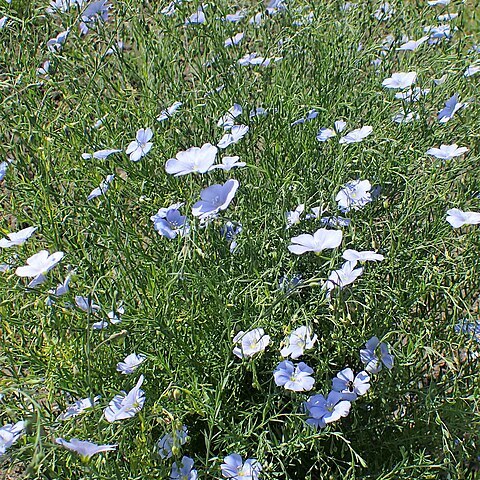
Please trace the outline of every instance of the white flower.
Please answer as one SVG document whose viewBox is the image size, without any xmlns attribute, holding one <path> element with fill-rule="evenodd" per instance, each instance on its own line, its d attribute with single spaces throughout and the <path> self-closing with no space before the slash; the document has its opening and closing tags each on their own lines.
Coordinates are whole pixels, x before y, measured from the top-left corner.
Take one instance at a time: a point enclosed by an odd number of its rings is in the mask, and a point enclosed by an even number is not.
<svg viewBox="0 0 480 480">
<path fill-rule="evenodd" d="M 58 420 L 66 420 L 74 417 L 82 413 L 86 410 L 93 407 L 98 404 L 98 400 L 100 399 L 100 396 L 97 396 L 92 399 L 90 397 L 78 400 L 71 405 L 67 407 L 67 410 L 58 417 Z"/>
<path fill-rule="evenodd" d="M 287 340 L 287 345 L 280 352 L 281 356 L 285 358 L 289 356 L 293 359 L 296 359 L 303 355 L 305 350 L 312 349 L 317 339 L 316 333 L 312 338 L 312 332 L 309 326 L 301 326 L 293 331 L 290 335 Z"/>
<path fill-rule="evenodd" d="M 370 192 L 371 188 L 371 183 L 367 180 L 353 180 L 355 181 L 348 182 L 338 193 L 334 199 L 338 202 L 338 206 L 342 211 L 347 212 L 352 209 L 357 210 L 364 207 L 368 203 L 372 201 Z"/>
<path fill-rule="evenodd" d="M 118 445 L 98 445 L 94 443 L 88 441 L 84 441 L 73 438 L 69 441 L 61 438 L 57 438 L 56 443 L 66 448 L 79 454 L 83 458 L 87 459 L 96 454 L 101 452 L 112 451 L 117 449 Z"/>
<path fill-rule="evenodd" d="M 249 129 L 249 127 L 245 125 L 234 125 L 231 129 L 230 133 L 227 133 L 222 137 L 217 146 L 223 149 L 227 147 L 232 144 L 236 143 L 246 135 Z"/>
<path fill-rule="evenodd" d="M 292 244 L 288 246 L 289 251 L 297 255 L 312 251 L 313 252 L 318 253 L 326 249 L 332 249 L 337 247 L 341 244 L 343 233 L 341 230 L 328 230 L 324 228 L 319 228 L 313 235 L 305 234 L 300 235 L 291 239 Z"/>
<path fill-rule="evenodd" d="M 130 160 L 136 162 L 138 161 L 150 151 L 153 145 L 150 141 L 153 136 L 153 132 L 150 128 L 144 129 L 142 128 L 137 131 L 136 140 L 132 141 L 128 146 L 126 150 L 126 154 L 130 156 Z"/>
<path fill-rule="evenodd" d="M 446 217 L 447 222 L 451 224 L 453 228 L 458 228 L 464 225 L 475 225 L 480 224 L 480 213 L 474 212 L 465 212 L 459 209 L 454 208 L 447 210 L 447 219 Z"/>
<path fill-rule="evenodd" d="M 107 421 L 111 423 L 115 421 L 130 418 L 132 417 L 142 409 L 145 401 L 144 391 L 140 389 L 144 379 L 143 375 L 141 375 L 135 387 L 127 394 L 126 392 L 122 392 L 114 397 L 110 402 L 108 407 L 104 411 L 104 415 Z"/>
<path fill-rule="evenodd" d="M 384 261 L 384 256 L 376 253 L 372 251 L 358 251 L 351 249 L 346 249 L 342 255 L 344 259 L 350 262 L 356 262 L 361 261 L 359 262 L 370 261 Z"/>
<path fill-rule="evenodd" d="M 240 331 L 233 339 L 234 344 L 240 345 L 233 349 L 233 353 L 240 358 L 250 357 L 257 353 L 264 351 L 270 342 L 270 337 L 264 334 L 263 328 L 256 328 L 247 332 Z"/>
<path fill-rule="evenodd" d="M 28 227 L 17 232 L 13 232 L 7 235 L 7 238 L 0 239 L 0 248 L 9 248 L 15 246 L 21 245 L 26 242 L 27 239 L 36 231 L 38 227 Z"/>
<path fill-rule="evenodd" d="M 438 121 L 441 123 L 445 123 L 449 121 L 454 115 L 457 111 L 466 106 L 466 104 L 460 102 L 459 99 L 458 94 L 455 93 L 451 98 L 446 101 L 445 106 L 438 114 Z"/>
<path fill-rule="evenodd" d="M 132 353 L 125 358 L 123 362 L 119 362 L 116 367 L 117 371 L 121 372 L 123 374 L 130 374 L 134 372 L 136 368 L 142 364 L 146 360 L 146 356 L 142 354 L 136 355 L 138 354 Z"/>
<path fill-rule="evenodd" d="M 197 147 L 192 147 L 186 150 L 177 153 L 176 158 L 168 159 L 165 165 L 165 169 L 167 173 L 177 176 L 185 175 L 191 173 L 204 173 L 208 171 L 215 161 L 218 150 L 217 148 L 209 143 L 205 143 L 201 148 Z"/>
<path fill-rule="evenodd" d="M 449 145 L 445 145 L 441 144 L 440 148 L 431 148 L 425 153 L 427 154 L 443 160 L 450 160 L 458 156 L 462 155 L 468 151 L 468 147 L 460 147 L 456 144 Z"/>
<path fill-rule="evenodd" d="M 48 272 L 58 264 L 64 256 L 64 253 L 60 251 L 54 253 L 50 255 L 47 250 L 43 250 L 28 258 L 26 266 L 18 267 L 15 272 L 20 277 L 33 277 L 37 278 L 41 275 Z"/>
<path fill-rule="evenodd" d="M 305 209 L 305 205 L 303 204 L 299 204 L 294 211 L 292 211 L 286 212 L 286 215 L 287 229 L 296 224 L 300 223 L 301 218 L 300 218 L 303 213 Z"/>
<path fill-rule="evenodd" d="M 26 421 L 20 421 L 14 424 L 6 424 L 0 428 L 0 457 L 5 454 L 6 450 L 12 446 L 25 432 L 26 428 Z"/>
<path fill-rule="evenodd" d="M 359 276 L 363 274 L 363 268 L 355 268 L 357 262 L 346 261 L 340 269 L 332 271 L 329 276 L 327 280 L 322 288 L 327 290 L 328 296 L 332 290 L 337 287 L 341 289 L 348 285 L 352 284 Z"/>
<path fill-rule="evenodd" d="M 394 89 L 402 89 L 409 88 L 415 81 L 417 77 L 417 72 L 399 72 L 397 73 L 393 73 L 392 76 L 383 80 L 382 84 L 385 88 Z"/>
<path fill-rule="evenodd" d="M 442 5 L 440 6 L 445 6 L 449 5 L 451 0 L 430 0 L 427 2 L 429 6 L 437 6 Z"/>
<path fill-rule="evenodd" d="M 165 110 L 162 110 L 160 116 L 157 117 L 157 121 L 161 122 L 166 120 L 170 118 L 183 104 L 182 102 L 176 101 L 173 104 Z"/>
<path fill-rule="evenodd" d="M 371 126 L 364 126 L 359 129 L 356 129 L 348 133 L 340 139 L 339 144 L 348 144 L 360 142 L 372 133 L 373 129 Z"/>
</svg>

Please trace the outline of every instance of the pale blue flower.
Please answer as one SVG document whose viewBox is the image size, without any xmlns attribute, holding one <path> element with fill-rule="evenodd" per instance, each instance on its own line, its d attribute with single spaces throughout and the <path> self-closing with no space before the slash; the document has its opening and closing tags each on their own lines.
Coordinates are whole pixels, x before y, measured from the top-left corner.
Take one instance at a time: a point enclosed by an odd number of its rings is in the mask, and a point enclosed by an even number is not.
<svg viewBox="0 0 480 480">
<path fill-rule="evenodd" d="M 117 449 L 118 445 L 98 445 L 94 443 L 88 441 L 84 441 L 73 438 L 69 441 L 61 438 L 58 438 L 54 441 L 65 448 L 75 452 L 79 454 L 83 459 L 88 459 L 95 454 L 108 451 L 113 451 Z"/>
<path fill-rule="evenodd" d="M 209 168 L 209 171 L 216 170 L 214 169 L 219 169 L 225 171 L 229 171 L 233 168 L 238 168 L 245 167 L 247 163 L 238 161 L 240 157 L 238 156 L 224 156 L 226 157 L 222 157 L 221 164 L 214 165 Z"/>
<path fill-rule="evenodd" d="M 237 45 L 241 42 L 244 37 L 244 33 L 242 32 L 240 32 L 233 36 L 228 38 L 224 41 L 224 46 L 225 48 Z"/>
<path fill-rule="evenodd" d="M 108 18 L 108 11 L 112 5 L 106 3 L 109 0 L 100 0 L 89 3 L 81 15 L 81 22 L 79 26 L 81 34 L 86 35 L 90 29 L 99 21 L 107 22 Z"/>
<path fill-rule="evenodd" d="M 480 212 L 471 212 L 469 211 L 465 212 L 459 209 L 454 208 L 447 210 L 447 216 L 446 221 L 454 228 L 459 228 L 464 225 L 475 225 L 480 224 Z"/>
<path fill-rule="evenodd" d="M 458 94 L 455 94 L 446 101 L 445 106 L 438 114 L 438 121 L 441 123 L 445 123 L 449 121 L 454 115 L 457 111 L 466 106 L 466 104 L 460 102 Z"/>
<path fill-rule="evenodd" d="M 41 275 L 48 272 L 60 262 L 64 255 L 64 253 L 60 251 L 50 254 L 47 250 L 43 250 L 28 258 L 26 266 L 22 266 L 17 268 L 15 273 L 20 277 L 33 277 L 37 278 Z"/>
<path fill-rule="evenodd" d="M 366 394 L 370 387 L 370 377 L 364 370 L 355 376 L 353 370 L 349 368 L 346 368 L 338 373 L 336 377 L 332 381 L 332 388 L 333 390 L 342 394 L 343 400 L 354 401 L 360 396 Z"/>
<path fill-rule="evenodd" d="M 373 132 L 373 128 L 370 126 L 364 126 L 359 129 L 355 129 L 348 133 L 339 140 L 339 144 L 346 144 L 357 143 L 362 141 Z"/>
<path fill-rule="evenodd" d="M 239 186 L 239 181 L 231 179 L 222 184 L 216 184 L 202 190 L 200 195 L 201 200 L 195 203 L 192 208 L 192 212 L 193 216 L 198 217 L 203 220 L 224 210 L 228 207 L 231 201 L 232 201 Z"/>
<path fill-rule="evenodd" d="M 39 227 L 28 227 L 16 232 L 9 233 L 6 238 L 0 239 L 0 248 L 9 248 L 13 246 L 17 246 L 21 245 L 26 242 L 37 229 Z"/>
<path fill-rule="evenodd" d="M 180 214 L 179 207 L 183 205 L 182 203 L 172 204 L 168 209 L 162 208 L 158 211 L 156 215 L 152 216 L 151 219 L 154 223 L 154 229 L 161 235 L 169 239 L 173 239 L 177 237 L 177 235 L 184 236 L 188 235 L 190 231 L 190 227 L 187 218 Z"/>
<path fill-rule="evenodd" d="M 242 457 L 234 452 L 224 458 L 224 462 L 221 466 L 222 475 L 225 478 L 233 480 L 258 480 L 262 469 L 261 464 L 255 459 L 248 459 L 243 463 Z"/>
<path fill-rule="evenodd" d="M 270 342 L 270 336 L 266 335 L 263 328 L 256 328 L 247 332 L 241 331 L 237 333 L 233 339 L 233 343 L 238 346 L 233 348 L 233 353 L 239 358 L 247 358 L 264 351 Z"/>
<path fill-rule="evenodd" d="M 115 176 L 114 174 L 110 174 L 112 175 L 107 175 L 107 177 L 100 183 L 99 187 L 97 187 L 91 191 L 89 195 L 87 197 L 87 201 L 89 201 L 93 199 L 103 195 L 107 192 L 110 187 L 111 182 L 114 180 Z"/>
<path fill-rule="evenodd" d="M 289 251 L 297 255 L 298 255 L 308 252 L 312 252 L 319 253 L 326 249 L 332 249 L 337 247 L 342 243 L 343 233 L 341 230 L 329 230 L 322 228 L 316 231 L 313 235 L 307 234 L 303 234 L 292 238 L 291 240 L 292 244 L 288 246 Z"/>
<path fill-rule="evenodd" d="M 48 50 L 52 52 L 56 52 L 60 51 L 65 43 L 70 32 L 70 30 L 67 30 L 60 33 L 55 37 L 49 40 L 48 39 L 47 46 Z"/>
<path fill-rule="evenodd" d="M 312 389 L 316 381 L 311 376 L 314 370 L 303 362 L 301 362 L 295 366 L 291 361 L 286 360 L 279 363 L 274 372 L 274 379 L 277 386 L 283 386 L 285 389 L 297 392 L 308 391 Z"/>
<path fill-rule="evenodd" d="M 221 229 L 221 233 L 226 239 L 228 243 L 230 248 L 230 252 L 233 253 L 237 246 L 236 237 L 242 232 L 243 228 L 241 223 L 235 222 L 227 221 L 225 225 Z"/>
<path fill-rule="evenodd" d="M 231 129 L 230 133 L 225 133 L 219 142 L 217 146 L 222 149 L 227 148 L 229 145 L 234 144 L 241 140 L 249 131 L 249 127 L 245 125 L 234 125 Z"/>
<path fill-rule="evenodd" d="M 382 368 L 382 364 L 388 369 L 393 369 L 394 357 L 390 354 L 388 345 L 384 342 L 380 343 L 377 337 L 375 336 L 366 342 L 365 346 L 366 348 L 360 350 L 360 357 L 362 362 L 365 366 L 365 370 L 369 373 L 378 373 Z"/>
<path fill-rule="evenodd" d="M 137 162 L 150 151 L 153 145 L 150 141 L 153 137 L 153 133 L 150 128 L 144 129 L 143 128 L 138 130 L 136 136 L 136 140 L 132 141 L 128 146 L 126 150 L 126 154 L 129 155 L 131 161 Z"/>
<path fill-rule="evenodd" d="M 27 423 L 24 421 L 20 421 L 14 424 L 6 424 L 0 428 L 0 457 L 5 454 L 6 450 L 16 443 L 21 436 L 25 434 L 26 428 Z"/>
<path fill-rule="evenodd" d="M 172 117 L 174 113 L 176 113 L 179 108 L 183 105 L 183 103 L 178 101 L 175 101 L 171 106 L 166 109 L 161 111 L 161 113 L 159 117 L 157 117 L 157 121 L 161 122 L 167 120 L 171 117 Z"/>
<path fill-rule="evenodd" d="M 211 168 L 215 161 L 217 152 L 218 152 L 217 148 L 209 143 L 205 143 L 201 148 L 197 147 L 192 147 L 184 151 L 177 152 L 176 158 L 168 159 L 165 165 L 165 169 L 167 173 L 177 176 L 185 175 L 191 173 L 206 173 Z"/>
<path fill-rule="evenodd" d="M 66 411 L 59 416 L 58 419 L 63 421 L 77 416 L 83 413 L 88 409 L 90 409 L 97 405 L 100 398 L 100 396 L 96 396 L 93 398 L 89 397 L 75 401 L 76 402 L 67 407 Z"/>
<path fill-rule="evenodd" d="M 116 367 L 117 371 L 123 374 L 131 374 L 147 359 L 146 355 L 133 353 L 124 358 L 123 362 L 118 363 Z"/>
<path fill-rule="evenodd" d="M 363 268 L 355 268 L 357 261 L 346 261 L 340 269 L 332 271 L 329 276 L 322 288 L 327 290 L 327 296 L 329 296 L 331 291 L 338 287 L 341 291 L 344 287 L 353 283 L 357 278 L 363 274 Z"/>
<path fill-rule="evenodd" d="M 343 399 L 342 393 L 331 390 L 326 399 L 322 394 L 311 396 L 304 405 L 307 412 L 314 421 L 306 421 L 310 424 L 322 428 L 327 424 L 332 423 L 339 420 L 340 418 L 348 416 L 351 406 L 351 402 Z"/>
<path fill-rule="evenodd" d="M 358 210 L 362 208 L 367 204 L 372 201 L 370 190 L 371 190 L 371 183 L 367 180 L 355 180 L 347 183 L 338 193 L 335 198 L 338 203 L 338 207 L 343 212 L 349 212 L 351 209 Z"/>
<path fill-rule="evenodd" d="M 382 86 L 386 88 L 393 89 L 405 89 L 410 87 L 415 81 L 417 77 L 417 73 L 413 71 L 414 72 L 403 72 L 393 73 L 391 77 L 387 78 L 382 82 Z"/>
<path fill-rule="evenodd" d="M 158 453 L 162 459 L 166 459 L 171 458 L 173 454 L 172 449 L 174 447 L 179 447 L 183 445 L 187 442 L 188 432 L 187 426 L 183 425 L 181 429 L 175 431 L 174 434 L 168 433 L 163 436 L 157 443 Z"/>
<path fill-rule="evenodd" d="M 308 326 L 301 326 L 293 331 L 289 336 L 285 343 L 287 343 L 285 347 L 281 349 L 280 353 L 284 358 L 289 356 L 293 359 L 297 359 L 304 354 L 304 350 L 308 350 L 313 348 L 317 340 L 317 336 L 315 333 L 312 337 L 312 329 Z"/>
<path fill-rule="evenodd" d="M 176 461 L 173 463 L 172 468 L 170 475 L 170 480 L 197 480 L 198 476 L 197 470 L 193 469 L 194 463 L 193 459 L 184 455 L 179 466 Z"/>
<path fill-rule="evenodd" d="M 119 149 L 103 149 L 101 150 L 96 151 L 92 154 L 88 153 L 84 153 L 81 155 L 83 159 L 87 160 L 92 158 L 99 159 L 103 159 L 101 160 L 108 158 L 110 155 L 121 152 L 123 151 Z"/>
<path fill-rule="evenodd" d="M 470 150 L 466 147 L 458 147 L 458 144 L 446 145 L 442 144 L 439 148 L 430 148 L 426 153 L 427 155 L 431 155 L 439 159 L 446 161 L 462 155 Z"/>
<path fill-rule="evenodd" d="M 93 313 L 97 312 L 101 308 L 99 305 L 95 304 L 92 298 L 78 295 L 76 295 L 75 298 L 75 302 L 78 308 L 79 308 L 83 311 L 89 313 Z"/>
<path fill-rule="evenodd" d="M 143 407 L 145 400 L 145 396 L 144 391 L 140 389 L 144 379 L 143 375 L 141 375 L 135 387 L 127 393 L 126 392 L 122 392 L 114 397 L 110 402 L 108 406 L 104 411 L 104 415 L 107 421 L 111 423 L 115 421 L 130 418 L 136 415 Z"/>
<path fill-rule="evenodd" d="M 318 116 L 318 111 L 314 109 L 312 109 L 308 111 L 306 117 L 303 117 L 291 123 L 291 126 L 294 126 L 299 124 L 303 124 L 308 121 L 310 121 L 314 119 Z"/>
</svg>

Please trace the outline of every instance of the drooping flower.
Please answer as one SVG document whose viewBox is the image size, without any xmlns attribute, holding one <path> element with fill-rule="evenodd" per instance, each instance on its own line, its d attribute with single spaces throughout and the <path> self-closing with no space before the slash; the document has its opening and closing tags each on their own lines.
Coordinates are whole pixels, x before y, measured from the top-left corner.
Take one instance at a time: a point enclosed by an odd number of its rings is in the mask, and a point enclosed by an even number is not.
<svg viewBox="0 0 480 480">
<path fill-rule="evenodd" d="M 215 165 L 214 165 L 209 168 L 209 172 L 216 169 L 220 169 L 225 171 L 229 171 L 233 168 L 238 167 L 245 167 L 247 163 L 238 161 L 240 157 L 238 156 L 223 156 L 221 162 L 223 163 Z"/>
<path fill-rule="evenodd" d="M 77 6 L 78 8 L 82 7 L 86 0 L 50 0 L 50 6 L 46 10 L 47 13 L 52 14 L 59 12 L 64 13 L 68 12 L 71 7 Z"/>
<path fill-rule="evenodd" d="M 179 209 L 183 204 L 181 203 L 176 203 L 167 208 L 160 208 L 156 215 L 155 215 L 150 218 L 154 223 L 154 229 L 161 235 L 169 239 L 173 239 L 177 237 L 177 235 L 184 236 L 188 235 L 190 231 L 190 227 L 186 216 L 181 216 Z"/>
<path fill-rule="evenodd" d="M 89 397 L 75 401 L 72 405 L 68 406 L 65 412 L 61 414 L 58 418 L 58 420 L 66 420 L 77 416 L 81 414 L 87 410 L 87 409 L 92 408 L 97 405 L 100 398 L 100 396 L 96 396 L 93 398 Z"/>
<path fill-rule="evenodd" d="M 419 87 L 414 87 L 413 89 L 409 89 L 405 91 L 395 93 L 395 98 L 403 101 L 407 103 L 413 102 L 417 102 L 424 98 L 430 91 L 430 89 L 423 89 Z"/>
<path fill-rule="evenodd" d="M 351 402 L 343 399 L 343 395 L 341 393 L 331 390 L 326 398 L 320 394 L 310 397 L 304 405 L 306 410 L 311 418 L 306 422 L 314 426 L 322 428 L 328 424 L 339 420 L 340 418 L 348 416 L 351 406 Z"/>
<path fill-rule="evenodd" d="M 251 357 L 257 353 L 264 351 L 270 342 L 270 338 L 267 334 L 266 336 L 263 328 L 256 328 L 247 332 L 239 331 L 233 339 L 233 343 L 237 345 L 233 350 L 234 355 L 240 358 L 246 358 Z"/>
<path fill-rule="evenodd" d="M 192 212 L 193 216 L 198 217 L 203 220 L 216 214 L 220 211 L 225 210 L 233 199 L 239 186 L 239 181 L 231 179 L 222 184 L 215 184 L 207 188 L 202 190 L 200 194 L 201 200 L 195 203 L 192 208 Z"/>
<path fill-rule="evenodd" d="M 0 248 L 9 248 L 13 246 L 17 246 L 21 245 L 26 242 L 37 229 L 39 227 L 28 227 L 16 232 L 9 233 L 6 238 L 0 239 Z"/>
<path fill-rule="evenodd" d="M 114 174 L 110 174 L 100 183 L 99 187 L 96 188 L 91 191 L 87 198 L 87 202 L 93 199 L 103 195 L 107 192 L 110 187 L 111 182 L 114 180 L 115 176 Z"/>
<path fill-rule="evenodd" d="M 87 160 L 92 158 L 99 159 L 104 159 L 108 158 L 110 155 L 121 152 L 123 151 L 119 149 L 104 149 L 95 152 L 92 154 L 88 153 L 84 153 L 81 155 L 83 159 Z"/>
<path fill-rule="evenodd" d="M 235 35 L 226 39 L 224 42 L 224 47 L 230 47 L 236 45 L 237 45 L 241 42 L 244 37 L 244 33 L 242 32 L 240 32 Z"/>
<path fill-rule="evenodd" d="M 292 244 L 288 246 L 289 251 L 297 255 L 312 251 L 313 252 L 318 253 L 326 249 L 332 249 L 338 247 L 341 243 L 343 236 L 343 232 L 340 230 L 330 230 L 323 228 L 319 228 L 313 235 L 303 234 L 292 238 L 291 240 Z"/>
<path fill-rule="evenodd" d="M 373 132 L 373 127 L 369 126 L 364 126 L 359 129 L 356 129 L 348 133 L 339 140 L 339 144 L 346 144 L 357 143 L 362 141 Z"/>
<path fill-rule="evenodd" d="M 343 400 L 354 401 L 360 396 L 364 395 L 370 389 L 370 377 L 364 370 L 355 376 L 353 370 L 350 368 L 345 368 L 344 370 L 340 371 L 332 381 L 332 388 L 333 390 L 342 394 Z"/>
<path fill-rule="evenodd" d="M 173 116 L 173 115 L 183 104 L 182 102 L 176 101 L 171 105 L 171 106 L 166 109 L 161 111 L 161 114 L 157 117 L 157 121 L 162 122 L 169 119 L 169 118 Z"/>
<path fill-rule="evenodd" d="M 194 464 L 194 461 L 191 457 L 183 456 L 179 465 L 175 462 L 173 463 L 172 468 L 170 475 L 170 480 L 197 480 L 198 476 L 198 472 L 193 468 Z"/>
<path fill-rule="evenodd" d="M 415 81 L 417 77 L 417 72 L 399 72 L 397 73 L 393 73 L 391 77 L 387 78 L 382 82 L 382 86 L 389 89 L 402 89 L 409 88 Z"/>
<path fill-rule="evenodd" d="M 300 223 L 301 218 L 300 218 L 303 213 L 305 209 L 305 204 L 301 204 L 296 207 L 294 211 L 289 211 L 285 213 L 287 225 L 287 229 L 296 224 Z"/>
<path fill-rule="evenodd" d="M 314 109 L 312 109 L 308 111 L 306 116 L 294 121 L 294 122 L 291 123 L 291 126 L 294 126 L 299 124 L 303 124 L 308 121 L 310 121 L 314 119 L 318 116 L 318 111 Z"/>
<path fill-rule="evenodd" d="M 249 131 L 249 127 L 245 125 L 234 125 L 231 129 L 230 133 L 225 133 L 219 142 L 217 146 L 222 149 L 227 147 L 232 144 L 234 144 L 241 140 Z"/>
<path fill-rule="evenodd" d="M 188 431 L 187 427 L 183 424 L 182 429 L 175 430 L 173 434 L 169 433 L 165 434 L 157 443 L 158 453 L 162 459 L 167 459 L 172 457 L 173 453 L 172 451 L 173 447 L 179 447 L 185 444 L 187 440 L 188 435 Z"/>
<path fill-rule="evenodd" d="M 60 251 L 51 254 L 46 250 L 42 250 L 27 259 L 27 265 L 17 268 L 15 272 L 19 277 L 33 277 L 37 278 L 46 273 L 56 266 L 60 262 L 64 255 L 64 253 Z"/>
<path fill-rule="evenodd" d="M 47 43 L 47 47 L 50 52 L 57 52 L 61 50 L 63 46 L 66 41 L 70 31 L 68 28 L 67 30 L 60 33 L 55 37 L 50 39 Z"/>
<path fill-rule="evenodd" d="M 123 361 L 118 363 L 116 367 L 117 371 L 123 374 L 130 374 L 134 372 L 146 359 L 146 355 L 141 354 L 137 355 L 136 353 L 132 353 L 126 357 Z"/>
<path fill-rule="evenodd" d="M 306 326 L 301 326 L 293 331 L 290 335 L 287 340 L 287 344 L 280 352 L 281 356 L 285 358 L 289 356 L 293 359 L 297 359 L 304 354 L 304 350 L 308 350 L 313 348 L 316 341 L 317 341 L 317 337 L 316 333 L 312 338 L 312 331 L 310 327 Z"/>
<path fill-rule="evenodd" d="M 459 97 L 456 92 L 451 98 L 446 101 L 445 106 L 438 114 L 438 121 L 441 123 L 445 123 L 449 121 L 454 115 L 457 111 L 466 106 L 466 104 L 460 102 Z"/>
<path fill-rule="evenodd" d="M 255 459 L 248 459 L 243 463 L 242 457 L 234 452 L 224 458 L 224 462 L 221 466 L 222 475 L 225 478 L 233 480 L 258 480 L 262 469 L 261 464 Z"/>
<path fill-rule="evenodd" d="M 77 295 L 75 297 L 75 302 L 78 308 L 79 308 L 83 311 L 88 313 L 92 313 L 97 312 L 101 308 L 99 305 L 95 304 L 93 299 L 90 297 L 88 297 Z"/>
<path fill-rule="evenodd" d="M 123 391 L 112 399 L 107 407 L 104 411 L 104 415 L 107 421 L 111 423 L 115 421 L 130 418 L 136 415 L 143 407 L 145 400 L 145 396 L 144 391 L 140 389 L 141 386 L 144 380 L 144 376 L 141 375 L 135 387 L 127 393 Z"/>
<path fill-rule="evenodd" d="M 203 10 L 203 6 L 199 6 L 197 11 L 188 17 L 185 21 L 185 25 L 200 24 L 202 24 L 206 22 L 206 18 Z"/>
<path fill-rule="evenodd" d="M 350 211 L 351 209 L 358 210 L 362 208 L 367 204 L 372 201 L 370 190 L 371 190 L 371 183 L 367 180 L 355 180 L 347 183 L 338 193 L 335 198 L 341 211 L 346 212 Z"/>
<path fill-rule="evenodd" d="M 132 141 L 128 146 L 126 150 L 126 154 L 129 155 L 131 161 L 137 162 L 150 151 L 153 145 L 150 141 L 153 137 L 153 133 L 150 128 L 144 129 L 142 128 L 137 131 L 136 136 L 136 140 Z"/>
<path fill-rule="evenodd" d="M 49 295 L 53 296 L 55 298 L 48 297 L 46 301 L 47 306 L 52 306 L 55 302 L 56 299 L 68 293 L 69 291 L 69 284 L 71 280 L 72 276 L 70 273 L 65 279 L 63 283 L 59 284 L 58 283 L 56 288 L 51 289 L 48 291 Z"/>
<path fill-rule="evenodd" d="M 377 337 L 375 336 L 366 342 L 365 346 L 366 348 L 360 350 L 360 358 L 365 367 L 366 372 L 371 373 L 378 373 L 382 368 L 382 364 L 388 369 L 393 369 L 394 357 L 390 354 L 388 345 L 384 342 L 380 343 Z M 380 351 L 377 351 L 379 347 Z"/>
<path fill-rule="evenodd" d="M 88 441 L 84 441 L 73 438 L 69 441 L 61 438 L 57 438 L 56 443 L 66 448 L 79 454 L 83 459 L 88 459 L 95 454 L 108 451 L 113 451 L 117 449 L 118 445 L 98 445 L 94 443 Z"/>
<path fill-rule="evenodd" d="M 177 176 L 185 175 L 191 173 L 206 173 L 215 162 L 217 152 L 218 152 L 217 148 L 209 143 L 205 143 L 201 148 L 197 147 L 192 147 L 186 150 L 177 153 L 176 158 L 172 158 L 167 161 L 165 165 L 165 169 L 167 173 Z"/>
<path fill-rule="evenodd" d="M 26 429 L 26 421 L 20 421 L 14 424 L 6 424 L 0 428 L 0 457 L 5 454 L 6 450 L 16 443 L 21 436 L 25 433 Z"/>
<path fill-rule="evenodd" d="M 458 144 L 446 145 L 442 144 L 439 148 L 431 148 L 425 153 L 446 161 L 462 155 L 468 151 L 468 147 L 458 147 Z"/>
<path fill-rule="evenodd" d="M 236 239 L 237 236 L 243 231 L 243 227 L 241 223 L 235 222 L 227 221 L 225 225 L 221 229 L 220 233 L 224 236 L 227 241 L 229 245 L 230 252 L 233 253 L 238 245 Z"/>
<path fill-rule="evenodd" d="M 332 271 L 329 276 L 322 288 L 327 290 L 327 295 L 331 295 L 329 293 L 337 287 L 341 289 L 353 283 L 357 278 L 363 274 L 363 268 L 355 268 L 357 261 L 346 261 L 340 269 Z"/>
<path fill-rule="evenodd" d="M 480 213 L 467 211 L 467 213 L 459 209 L 455 208 L 447 210 L 447 216 L 446 221 L 454 228 L 459 228 L 464 225 L 475 225 L 480 224 Z"/>
<path fill-rule="evenodd" d="M 312 389 L 315 383 L 315 379 L 310 376 L 314 373 L 312 368 L 302 362 L 295 366 L 292 362 L 286 360 L 279 363 L 274 372 L 274 379 L 277 386 L 283 386 L 285 389 L 297 392 L 308 391 Z"/>
<path fill-rule="evenodd" d="M 378 261 L 384 261 L 384 256 L 375 252 L 371 251 L 357 251 L 353 249 L 346 249 L 342 255 L 344 259 L 350 262 Z"/>
<path fill-rule="evenodd" d="M 463 76 L 467 78 L 473 76 L 480 72 L 480 65 L 470 65 L 465 71 Z"/>
<path fill-rule="evenodd" d="M 425 42 L 429 39 L 429 36 L 424 36 L 417 40 L 410 40 L 404 43 L 397 48 L 398 51 L 414 51 Z"/>
</svg>

